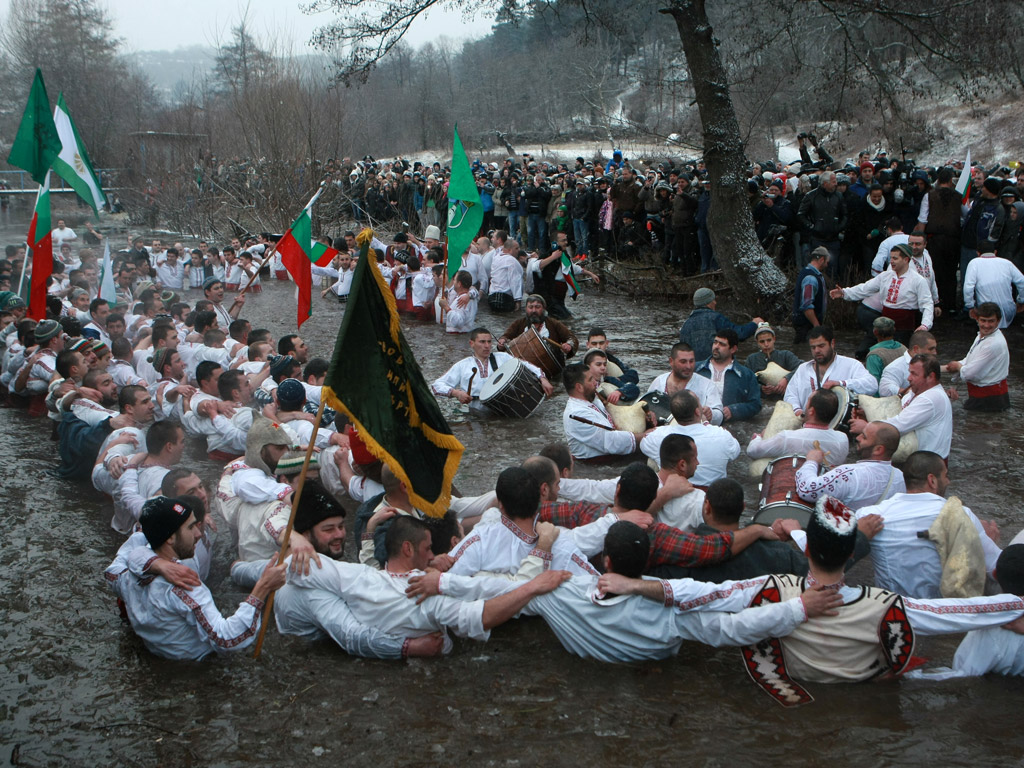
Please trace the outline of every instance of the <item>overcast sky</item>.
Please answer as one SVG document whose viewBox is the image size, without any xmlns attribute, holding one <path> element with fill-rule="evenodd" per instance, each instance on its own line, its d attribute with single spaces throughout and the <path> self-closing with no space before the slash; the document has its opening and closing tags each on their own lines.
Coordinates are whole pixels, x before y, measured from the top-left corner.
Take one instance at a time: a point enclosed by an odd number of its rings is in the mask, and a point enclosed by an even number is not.
<svg viewBox="0 0 1024 768">
<path fill-rule="evenodd" d="M 195 44 L 211 45 L 229 36 L 231 28 L 245 12 L 247 5 L 250 24 L 254 31 L 278 33 L 294 44 L 296 53 L 311 52 L 308 41 L 315 29 L 331 20 L 329 15 L 310 16 L 298 10 L 301 0 L 254 0 L 248 4 L 243 0 L 99 0 L 98 4 L 107 9 L 115 24 L 115 33 L 125 40 L 125 51 L 168 50 Z M 412 45 L 442 36 L 457 40 L 478 38 L 489 32 L 493 17 L 480 17 L 466 21 L 460 12 L 449 13 L 436 10 L 417 20 L 406 39 Z M 0 11 L 6 18 L 11 0 L 0 0 Z"/>
</svg>

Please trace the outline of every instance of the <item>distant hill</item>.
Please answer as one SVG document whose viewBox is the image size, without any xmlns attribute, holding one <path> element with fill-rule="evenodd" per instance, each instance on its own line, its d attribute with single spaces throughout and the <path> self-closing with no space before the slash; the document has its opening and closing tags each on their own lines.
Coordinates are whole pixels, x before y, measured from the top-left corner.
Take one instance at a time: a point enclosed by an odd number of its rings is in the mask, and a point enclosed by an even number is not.
<svg viewBox="0 0 1024 768">
<path fill-rule="evenodd" d="M 190 83 L 193 79 L 200 80 L 213 69 L 217 51 L 213 46 L 194 45 L 169 51 L 143 51 L 127 54 L 125 58 L 136 64 L 149 79 L 161 97 L 171 99 L 179 83 Z"/>
</svg>

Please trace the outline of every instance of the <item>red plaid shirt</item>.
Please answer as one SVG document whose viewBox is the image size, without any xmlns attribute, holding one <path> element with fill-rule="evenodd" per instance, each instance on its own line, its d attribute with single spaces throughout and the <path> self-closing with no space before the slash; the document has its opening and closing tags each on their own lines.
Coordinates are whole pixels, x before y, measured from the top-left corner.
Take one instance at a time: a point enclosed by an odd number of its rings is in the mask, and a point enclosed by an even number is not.
<svg viewBox="0 0 1024 768">
<path fill-rule="evenodd" d="M 604 515 L 608 509 L 607 505 L 593 504 L 582 502 L 546 502 L 541 505 L 539 516 L 540 521 L 553 523 L 554 525 L 570 529 L 575 528 L 593 522 Z"/>
<path fill-rule="evenodd" d="M 695 535 L 661 523 L 655 523 L 648 533 L 652 541 L 652 545 L 647 565 L 648 571 L 661 565 L 674 565 L 682 567 L 700 567 L 718 563 L 730 558 L 733 538 L 732 532 L 725 532 L 704 536 Z"/>
</svg>

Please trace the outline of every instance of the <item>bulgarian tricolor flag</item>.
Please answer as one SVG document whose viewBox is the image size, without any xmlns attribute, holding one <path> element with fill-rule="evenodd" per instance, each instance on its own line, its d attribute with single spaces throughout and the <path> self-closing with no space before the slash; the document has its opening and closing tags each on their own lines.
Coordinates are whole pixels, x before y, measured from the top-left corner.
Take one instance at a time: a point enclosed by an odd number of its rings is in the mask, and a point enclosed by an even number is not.
<svg viewBox="0 0 1024 768">
<path fill-rule="evenodd" d="M 955 187 L 956 191 L 961 195 L 962 201 L 962 205 L 967 205 L 970 199 L 972 186 L 971 181 L 971 174 L 972 170 L 970 149 L 968 149 L 963 169 Z"/>
<path fill-rule="evenodd" d="M 83 200 L 90 204 L 96 214 L 106 202 L 100 183 L 66 106 L 61 92 L 58 97 L 57 105 L 54 114 L 54 123 L 61 142 L 61 150 L 53 164 L 53 171 L 68 183 Z"/>
<path fill-rule="evenodd" d="M 575 279 L 574 267 L 568 254 L 562 250 L 561 259 L 561 271 L 567 286 L 567 295 L 572 298 L 580 294 L 579 287 Z"/>
<path fill-rule="evenodd" d="M 52 233 L 50 207 L 50 173 L 48 170 L 38 192 L 32 219 L 27 237 L 27 243 L 32 255 L 31 285 L 28 316 L 38 321 L 46 319 L 47 282 L 52 273 L 53 263 Z"/>
<path fill-rule="evenodd" d="M 297 285 L 297 323 L 299 327 L 311 316 L 312 265 L 327 266 L 339 252 L 336 250 L 313 240 L 310 210 L 324 189 L 322 185 L 276 247 L 285 267 Z"/>
</svg>

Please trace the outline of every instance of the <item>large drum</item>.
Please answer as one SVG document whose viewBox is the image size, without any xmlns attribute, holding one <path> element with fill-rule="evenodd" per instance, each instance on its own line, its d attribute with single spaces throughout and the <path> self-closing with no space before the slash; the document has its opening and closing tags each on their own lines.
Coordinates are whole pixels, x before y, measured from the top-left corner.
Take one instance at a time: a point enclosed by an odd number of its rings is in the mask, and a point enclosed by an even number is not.
<svg viewBox="0 0 1024 768">
<path fill-rule="evenodd" d="M 539 378 L 519 360 L 508 360 L 495 371 L 486 381 L 480 391 L 480 402 L 492 411 L 501 416 L 520 418 L 527 418 L 535 411 L 544 399 L 544 392 Z"/>
<path fill-rule="evenodd" d="M 544 372 L 548 379 L 554 381 L 561 373 L 565 366 L 565 359 L 563 351 L 559 345 L 541 337 L 533 327 L 529 326 L 521 335 L 507 343 L 507 351 L 515 357 L 533 364 L 537 366 Z"/>
<path fill-rule="evenodd" d="M 802 527 L 806 527 L 815 505 L 804 501 L 797 496 L 795 475 L 806 460 L 805 456 L 791 455 L 772 460 L 765 469 L 760 484 L 761 492 L 758 511 L 754 514 L 753 523 L 769 525 L 776 520 L 788 518 L 797 520 Z"/>
<path fill-rule="evenodd" d="M 670 397 L 665 393 L 654 391 L 644 395 L 637 401 L 646 405 L 646 411 L 656 414 L 658 426 L 662 426 L 670 423 L 674 423 L 674 418 L 671 411 L 670 404 Z"/>
</svg>

